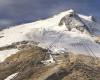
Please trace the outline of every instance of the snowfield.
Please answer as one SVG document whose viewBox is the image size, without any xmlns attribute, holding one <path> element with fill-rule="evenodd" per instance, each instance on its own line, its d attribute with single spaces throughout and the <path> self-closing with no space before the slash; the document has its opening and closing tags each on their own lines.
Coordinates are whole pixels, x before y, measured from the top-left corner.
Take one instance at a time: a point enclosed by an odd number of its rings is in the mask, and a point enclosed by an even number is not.
<svg viewBox="0 0 100 80">
<path fill-rule="evenodd" d="M 70 51 L 81 54 L 85 54 L 89 55 L 89 52 L 93 57 L 95 53 L 96 57 L 100 57 L 100 45 L 96 43 L 95 42 L 95 38 L 93 37 L 85 31 L 83 32 L 81 32 L 75 28 L 74 28 L 70 31 L 67 29 L 65 24 L 64 24 L 60 26 L 58 25 L 60 21 L 64 16 L 69 15 L 69 14 L 74 12 L 73 10 L 69 10 L 56 15 L 51 18 L 49 18 L 44 20 L 40 20 L 35 22 L 24 24 L 18 26 L 12 27 L 8 29 L 4 29 L 3 31 L 0 31 L 0 47 L 6 46 L 11 44 L 15 42 L 19 42 L 24 40 L 40 42 L 38 46 L 45 48 L 48 48 L 55 52 L 60 51 Z M 91 30 L 93 32 L 92 35 L 98 36 L 100 33 L 99 23 L 96 22 L 92 20 L 92 16 L 87 16 L 79 14 L 77 14 L 80 18 L 85 24 L 86 25 L 91 29 L 93 29 L 93 31 Z M 5 55 L 5 59 L 7 55 L 7 58 L 12 52 L 13 54 L 18 51 L 16 50 L 7 50 L 3 51 L 0 51 L 0 60 L 3 61 Z M 70 24 L 73 25 L 79 25 L 78 20 L 75 21 L 76 18 L 72 18 L 74 22 Z"/>
<path fill-rule="evenodd" d="M 13 54 L 14 54 L 19 51 L 16 49 L 9 49 L 11 50 L 6 50 L 0 51 L 0 62 L 3 62 L 5 59 Z"/>
</svg>

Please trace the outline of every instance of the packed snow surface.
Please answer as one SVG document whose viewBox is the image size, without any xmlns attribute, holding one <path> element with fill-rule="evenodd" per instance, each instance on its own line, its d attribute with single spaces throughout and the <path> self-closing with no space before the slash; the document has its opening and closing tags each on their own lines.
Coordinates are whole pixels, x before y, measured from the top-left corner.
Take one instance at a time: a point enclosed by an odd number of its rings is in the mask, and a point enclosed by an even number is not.
<svg viewBox="0 0 100 80">
<path fill-rule="evenodd" d="M 40 42 L 39 43 L 38 47 L 39 46 L 45 48 L 49 48 L 53 51 L 62 51 L 60 52 L 65 51 L 72 51 L 77 53 L 86 54 L 90 53 L 92 55 L 93 55 L 92 53 L 94 53 L 97 57 L 99 56 L 100 58 L 100 45 L 94 42 L 94 38 L 89 34 L 85 32 L 83 32 L 83 33 L 74 28 L 70 31 L 67 30 L 69 29 L 67 29 L 65 24 L 64 24 L 60 26 L 58 25 L 61 19 L 66 15 L 68 15 L 74 11 L 72 10 L 68 10 L 70 11 L 66 11 L 56 15 L 51 18 L 45 19 L 46 20 L 41 20 L 34 22 L 21 25 L 13 27 L 8 29 L 4 29 L 4 30 L 0 32 L 0 47 L 6 46 L 16 42 L 19 42 L 25 40 Z M 87 26 L 93 26 L 90 28 L 93 28 L 93 34 L 96 35 L 100 35 L 100 32 L 99 23 L 97 23 L 93 21 L 92 22 L 91 16 L 86 16 L 79 14 L 78 15 Z M 0 51 L 0 53 L 8 54 L 6 52 L 8 51 Z M 78 25 L 77 21 L 75 24 Z"/>
</svg>

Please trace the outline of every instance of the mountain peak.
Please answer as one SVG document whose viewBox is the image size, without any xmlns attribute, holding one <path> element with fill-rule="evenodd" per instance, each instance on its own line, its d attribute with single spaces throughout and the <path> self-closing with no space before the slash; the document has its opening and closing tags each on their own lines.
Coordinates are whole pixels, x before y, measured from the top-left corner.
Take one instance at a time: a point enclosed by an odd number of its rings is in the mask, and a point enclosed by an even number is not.
<svg viewBox="0 0 100 80">
<path fill-rule="evenodd" d="M 90 20 L 94 18 L 91 16 L 87 16 L 81 15 L 74 11 L 75 10 L 70 9 L 70 10 L 63 12 L 52 17 L 47 19 L 36 21 L 37 22 L 27 23 L 22 25 L 16 26 L 12 28 L 12 27 L 8 29 L 3 29 L 5 30 L 0 31 L 0 48 L 3 49 L 1 48 L 12 46 L 13 43 L 25 41 L 33 41 L 39 43 L 38 46 L 45 48 L 48 48 L 52 50 L 62 51 L 66 51 L 66 50 L 75 52 L 76 50 L 76 53 L 82 53 L 80 52 L 87 53 L 88 53 L 83 47 L 86 46 L 87 44 L 91 46 L 88 46 L 93 50 L 94 50 L 94 54 L 95 52 L 97 56 L 100 56 L 98 53 L 100 52 L 100 45 L 96 43 L 95 42 L 95 38 L 91 36 L 92 34 L 97 33 L 100 35 L 99 26 L 97 22 L 92 21 Z M 97 45 L 99 49 L 97 49 L 95 51 L 93 47 L 92 47 L 93 45 L 96 49 Z M 4 52 L 2 49 L 1 53 L 4 53 L 5 53 L 5 49 Z M 73 46 L 73 45 L 77 46 L 77 48 Z M 80 50 L 78 49 L 81 48 Z M 83 46 L 81 47 L 79 46 Z M 11 54 L 11 51 L 10 52 Z"/>
<path fill-rule="evenodd" d="M 72 9 L 70 9 L 65 12 L 67 12 L 71 13 L 76 12 Z"/>
<path fill-rule="evenodd" d="M 65 25 L 69 32 L 70 31 L 73 29 L 76 29 L 80 31 L 81 32 L 87 31 L 87 33 L 90 33 L 91 32 L 88 26 L 87 27 L 87 23 L 86 25 L 85 22 L 83 20 L 75 11 L 71 10 L 71 12 L 69 9 L 69 14 L 68 14 L 63 17 L 62 18 L 59 23 L 59 26 L 62 26 L 64 23 Z M 90 17 L 89 15 L 89 19 L 92 19 L 91 15 Z"/>
<path fill-rule="evenodd" d="M 55 17 L 59 16 L 60 18 L 66 16 L 66 15 L 70 15 L 74 14 L 80 17 L 81 18 L 82 18 L 88 21 L 95 21 L 95 17 L 93 16 L 87 16 L 82 14 L 78 14 L 75 10 L 71 9 L 68 10 L 63 12 L 62 12 L 54 16 L 54 17 L 57 16 Z"/>
</svg>

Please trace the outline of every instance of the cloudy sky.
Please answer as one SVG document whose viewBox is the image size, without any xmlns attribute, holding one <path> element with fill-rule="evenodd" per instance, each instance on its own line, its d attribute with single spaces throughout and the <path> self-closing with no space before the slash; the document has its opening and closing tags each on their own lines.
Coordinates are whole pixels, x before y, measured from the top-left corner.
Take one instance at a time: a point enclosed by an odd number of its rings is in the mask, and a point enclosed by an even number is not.
<svg viewBox="0 0 100 80">
<path fill-rule="evenodd" d="M 0 0 L 0 27 L 10 26 L 13 25 L 17 25 L 29 22 L 36 21 L 36 20 L 46 18 L 54 15 L 60 12 L 65 11 L 69 9 L 73 9 L 79 13 L 85 14 L 88 15 L 93 15 L 97 17 L 98 18 L 100 18 L 100 1 L 98 0 Z"/>
</svg>

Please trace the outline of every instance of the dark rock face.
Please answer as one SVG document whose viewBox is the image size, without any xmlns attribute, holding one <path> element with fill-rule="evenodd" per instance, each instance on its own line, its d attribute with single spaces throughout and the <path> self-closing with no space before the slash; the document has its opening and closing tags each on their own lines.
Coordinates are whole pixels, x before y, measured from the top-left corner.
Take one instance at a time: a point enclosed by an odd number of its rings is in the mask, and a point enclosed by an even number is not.
<svg viewBox="0 0 100 80">
<path fill-rule="evenodd" d="M 36 47 L 39 43 L 38 42 L 30 41 L 20 41 L 22 42 L 17 42 L 13 43 L 10 45 L 5 46 L 1 47 L 0 46 L 0 51 L 7 50 L 11 49 L 16 48 L 19 50 L 22 50 L 26 48 L 32 47 L 36 45 Z"/>
<path fill-rule="evenodd" d="M 64 24 L 65 24 L 67 29 L 69 30 L 67 31 L 71 31 L 74 27 L 75 28 L 80 31 L 83 32 L 85 31 L 83 30 L 87 30 L 89 33 L 90 31 L 87 25 L 85 25 L 83 21 L 81 19 L 77 14 L 74 13 L 76 12 L 73 12 L 63 17 L 60 22 L 59 25 L 60 26 Z"/>
</svg>

